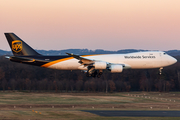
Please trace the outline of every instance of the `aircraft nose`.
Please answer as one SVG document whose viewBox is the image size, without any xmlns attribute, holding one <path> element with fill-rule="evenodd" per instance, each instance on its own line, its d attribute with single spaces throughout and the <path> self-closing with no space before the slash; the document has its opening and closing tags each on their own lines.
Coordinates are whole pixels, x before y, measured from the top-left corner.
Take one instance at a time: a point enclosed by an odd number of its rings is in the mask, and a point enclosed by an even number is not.
<svg viewBox="0 0 180 120">
<path fill-rule="evenodd" d="M 170 56 L 170 62 L 171 64 L 175 64 L 177 62 L 177 58 L 176 60 L 175 58 Z"/>
</svg>

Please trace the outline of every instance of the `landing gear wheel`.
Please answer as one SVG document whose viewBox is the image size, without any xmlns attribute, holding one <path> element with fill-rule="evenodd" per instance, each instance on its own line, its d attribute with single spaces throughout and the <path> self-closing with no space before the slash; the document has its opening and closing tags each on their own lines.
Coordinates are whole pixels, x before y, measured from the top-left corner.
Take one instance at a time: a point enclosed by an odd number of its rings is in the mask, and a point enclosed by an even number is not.
<svg viewBox="0 0 180 120">
<path fill-rule="evenodd" d="M 88 77 L 92 76 L 87 72 L 86 75 Z"/>
<path fill-rule="evenodd" d="M 163 68 L 159 68 L 159 73 L 161 76 Z"/>
<path fill-rule="evenodd" d="M 101 77 L 102 73 L 103 72 L 99 72 L 97 76 L 99 79 Z"/>
<path fill-rule="evenodd" d="M 102 76 L 98 74 L 97 77 L 100 78 Z"/>
<path fill-rule="evenodd" d="M 96 78 L 94 77 L 96 77 L 98 73 L 96 69 L 93 74 L 92 72 L 92 77 Z"/>
</svg>

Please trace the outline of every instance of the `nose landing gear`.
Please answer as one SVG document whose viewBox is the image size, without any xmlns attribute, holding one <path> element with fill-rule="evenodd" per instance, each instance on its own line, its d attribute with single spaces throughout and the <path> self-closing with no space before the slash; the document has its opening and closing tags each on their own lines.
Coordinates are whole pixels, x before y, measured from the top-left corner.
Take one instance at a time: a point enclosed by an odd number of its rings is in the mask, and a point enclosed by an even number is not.
<svg viewBox="0 0 180 120">
<path fill-rule="evenodd" d="M 159 73 L 161 76 L 163 68 L 163 67 L 159 68 Z"/>
</svg>

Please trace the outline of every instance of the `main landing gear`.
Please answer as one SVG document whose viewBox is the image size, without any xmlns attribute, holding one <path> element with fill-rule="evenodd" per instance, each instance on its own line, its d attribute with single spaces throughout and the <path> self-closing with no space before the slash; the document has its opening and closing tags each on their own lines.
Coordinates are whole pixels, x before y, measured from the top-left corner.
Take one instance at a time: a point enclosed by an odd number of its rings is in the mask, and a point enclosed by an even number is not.
<svg viewBox="0 0 180 120">
<path fill-rule="evenodd" d="M 86 74 L 87 77 L 95 77 L 93 78 L 97 77 L 100 78 L 103 72 L 102 70 L 96 70 L 95 71 L 94 66 L 90 66 L 89 65 L 88 70 Z"/>
</svg>

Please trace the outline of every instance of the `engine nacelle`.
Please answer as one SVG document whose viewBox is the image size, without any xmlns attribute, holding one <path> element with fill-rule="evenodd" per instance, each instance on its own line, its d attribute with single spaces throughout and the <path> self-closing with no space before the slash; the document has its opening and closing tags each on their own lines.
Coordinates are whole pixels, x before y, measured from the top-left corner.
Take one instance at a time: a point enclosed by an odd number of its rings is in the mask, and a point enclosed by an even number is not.
<svg viewBox="0 0 180 120">
<path fill-rule="evenodd" d="M 96 68 L 94 69 L 106 69 L 107 67 L 107 63 L 105 62 L 96 62 L 92 65 Z"/>
<path fill-rule="evenodd" d="M 111 65 L 109 69 L 110 69 L 111 73 L 119 73 L 123 71 L 123 66 L 121 65 Z"/>
</svg>

